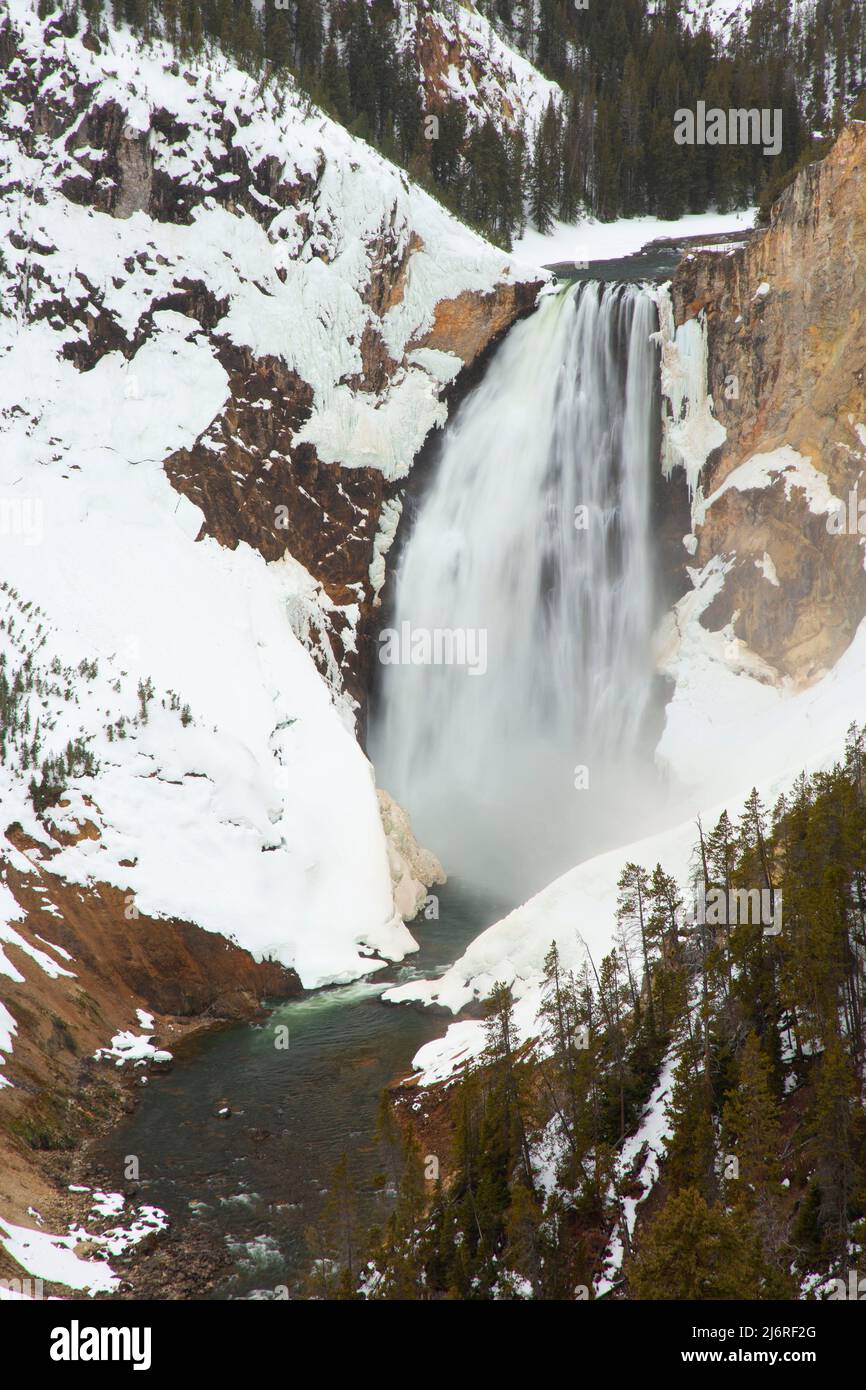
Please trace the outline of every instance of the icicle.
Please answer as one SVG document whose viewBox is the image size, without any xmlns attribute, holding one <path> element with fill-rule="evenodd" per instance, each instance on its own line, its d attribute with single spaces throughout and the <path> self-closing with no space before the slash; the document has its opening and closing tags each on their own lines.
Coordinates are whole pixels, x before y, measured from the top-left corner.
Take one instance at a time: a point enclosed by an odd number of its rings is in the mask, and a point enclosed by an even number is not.
<svg viewBox="0 0 866 1390">
<path fill-rule="evenodd" d="M 714 416 L 712 398 L 708 391 L 706 318 L 703 312 L 676 328 L 674 321 L 673 307 L 668 286 L 662 286 L 655 293 L 659 319 L 658 339 L 661 349 L 661 388 L 666 407 L 663 412 L 662 469 L 667 478 L 677 466 L 685 470 L 692 507 L 693 525 L 696 524 L 702 498 L 701 474 L 710 453 L 724 442 L 727 432 Z"/>
</svg>

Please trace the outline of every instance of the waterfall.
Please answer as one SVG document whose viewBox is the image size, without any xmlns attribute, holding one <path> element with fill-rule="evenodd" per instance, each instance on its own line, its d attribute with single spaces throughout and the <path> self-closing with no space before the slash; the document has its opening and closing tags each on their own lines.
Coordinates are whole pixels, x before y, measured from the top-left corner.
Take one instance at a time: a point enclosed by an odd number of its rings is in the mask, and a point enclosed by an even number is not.
<svg viewBox="0 0 866 1390">
<path fill-rule="evenodd" d="M 654 301 L 637 286 L 590 283 L 547 297 L 533 316 L 514 327 L 492 360 L 483 381 L 462 404 L 447 431 L 437 469 L 399 563 L 390 626 L 380 639 L 381 678 L 369 738 L 378 781 L 410 811 L 416 833 L 441 858 L 447 871 L 523 895 L 616 839 L 634 819 L 653 684 L 650 640 L 654 615 L 650 513 L 658 376 Z"/>
</svg>

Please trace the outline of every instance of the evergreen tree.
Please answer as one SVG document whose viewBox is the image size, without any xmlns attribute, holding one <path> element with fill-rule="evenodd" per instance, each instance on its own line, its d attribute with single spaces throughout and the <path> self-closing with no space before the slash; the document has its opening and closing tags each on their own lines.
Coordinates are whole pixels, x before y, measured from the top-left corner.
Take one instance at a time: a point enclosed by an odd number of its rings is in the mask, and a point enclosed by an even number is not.
<svg viewBox="0 0 866 1390">
<path fill-rule="evenodd" d="M 847 1253 L 849 1236 L 849 1209 L 853 1196 L 855 1169 L 852 1141 L 852 1111 L 855 1089 L 851 1068 L 840 1039 L 836 1036 L 829 1038 L 821 1060 L 817 1079 L 813 1129 L 813 1142 L 820 1199 L 818 1226 L 824 1249 L 832 1260 L 841 1262 Z"/>
<path fill-rule="evenodd" d="M 530 214 L 535 226 L 540 232 L 545 233 L 551 229 L 554 215 L 559 201 L 559 182 L 558 151 L 559 137 L 557 112 L 551 97 L 535 139 L 532 162 L 528 183 Z"/>
<path fill-rule="evenodd" d="M 773 1090 L 770 1063 L 762 1051 L 756 1034 L 752 1031 L 746 1039 L 740 1059 L 738 1087 L 729 1096 L 724 1108 L 726 1167 L 731 1157 L 736 1159 L 736 1176 L 726 1183 L 726 1195 L 732 1207 L 740 1213 L 757 1238 L 765 1264 L 764 1288 L 767 1295 L 774 1297 L 793 1297 L 795 1292 L 786 1273 L 790 1260 L 785 1258 L 789 1217 L 783 1197 L 781 1155 L 783 1144 L 780 1104 Z"/>
<path fill-rule="evenodd" d="M 642 1300 L 662 1300 L 753 1299 L 760 1296 L 760 1269 L 753 1240 L 740 1217 L 715 1205 L 710 1206 L 700 1191 L 693 1186 L 670 1195 L 661 1211 L 643 1235 L 639 1253 L 627 1269 L 630 1296 Z"/>
<path fill-rule="evenodd" d="M 651 912 L 650 879 L 645 869 L 634 863 L 627 863 L 618 880 L 617 922 L 626 929 L 631 928 L 637 935 L 640 945 L 644 969 L 643 984 L 647 996 L 649 1020 L 651 1031 L 655 1031 L 655 1020 L 652 985 L 652 972 L 650 958 L 650 916 Z"/>
</svg>

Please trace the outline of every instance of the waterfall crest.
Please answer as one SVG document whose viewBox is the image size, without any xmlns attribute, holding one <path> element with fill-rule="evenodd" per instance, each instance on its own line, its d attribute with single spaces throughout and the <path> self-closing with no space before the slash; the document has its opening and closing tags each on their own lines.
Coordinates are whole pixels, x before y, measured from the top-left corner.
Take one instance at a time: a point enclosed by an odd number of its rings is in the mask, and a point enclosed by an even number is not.
<svg viewBox="0 0 866 1390">
<path fill-rule="evenodd" d="M 534 315 L 513 329 L 449 427 L 436 473 L 399 563 L 390 633 L 381 638 L 382 678 L 371 727 L 370 748 L 380 783 L 409 810 L 419 839 L 435 851 L 448 871 L 524 895 L 610 842 L 630 818 L 653 682 L 650 642 L 654 613 L 650 519 L 654 411 L 658 412 L 655 306 L 639 287 L 592 283 L 572 287 L 545 300 Z M 453 634 L 436 646 L 435 633 Z"/>
</svg>

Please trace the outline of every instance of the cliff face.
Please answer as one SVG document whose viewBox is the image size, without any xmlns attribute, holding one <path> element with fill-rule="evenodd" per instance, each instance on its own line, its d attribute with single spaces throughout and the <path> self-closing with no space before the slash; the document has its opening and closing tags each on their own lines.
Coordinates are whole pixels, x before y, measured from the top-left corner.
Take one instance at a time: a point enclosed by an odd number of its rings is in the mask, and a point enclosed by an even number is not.
<svg viewBox="0 0 866 1390">
<path fill-rule="evenodd" d="M 25 1175 L 39 1144 L 73 1143 L 93 1120 L 74 1097 L 93 1072 L 92 1054 L 148 1010 L 161 1044 L 184 1032 L 190 1018 L 247 1016 L 266 997 L 364 974 L 372 957 L 400 960 L 415 944 L 401 917 L 415 912 L 441 871 L 415 844 L 401 809 L 377 798 L 371 768 L 355 738 L 376 599 L 384 581 L 406 478 L 428 434 L 446 421 L 448 394 L 517 317 L 531 310 L 540 281 L 459 223 L 371 148 L 331 122 L 291 88 L 258 81 L 227 64 L 185 63 L 159 42 L 143 47 L 119 28 L 104 45 L 74 7 L 41 19 L 35 0 L 10 0 L 0 17 L 0 434 L 0 489 L 4 560 L 0 596 L 0 945 L 0 1066 L 4 1161 Z M 0 1211 L 25 1213 L 25 1180 L 0 1191 Z"/>
<path fill-rule="evenodd" d="M 866 123 L 851 123 L 824 160 L 804 169 L 773 207 L 770 224 L 739 250 L 691 255 L 678 267 L 671 290 L 677 324 L 705 315 L 707 342 L 707 385 L 714 415 L 727 436 L 707 457 L 694 519 L 697 544 L 691 564 L 703 567 L 714 556 L 724 556 L 729 566 L 721 592 L 703 614 L 703 624 L 715 630 L 733 620 L 733 632 L 777 671 L 798 681 L 812 681 L 844 652 L 866 610 L 862 536 L 839 518 L 855 488 L 866 502 L 861 476 L 866 465 Z"/>
<path fill-rule="evenodd" d="M 307 383 L 276 357 L 256 357 L 248 350 L 220 344 L 217 353 L 230 378 L 230 397 L 221 416 L 192 448 L 169 456 L 164 465 L 173 485 L 204 512 L 202 532 L 232 549 L 244 541 L 270 561 L 291 557 L 320 585 L 321 627 L 303 632 L 322 674 L 360 710 L 364 704 L 368 682 L 375 600 L 382 576 L 372 572 L 385 505 L 400 506 L 405 479 L 389 479 L 378 466 L 346 466 L 321 460 L 314 445 L 296 436 L 312 414 L 313 392 Z M 533 308 L 538 283 L 506 283 L 487 293 L 468 291 L 436 303 L 432 328 L 409 344 L 399 363 L 387 354 L 380 331 L 368 322 L 362 335 L 362 370 L 351 380 L 352 391 L 385 398 L 416 350 L 433 349 L 454 359 L 457 373 L 485 353 L 517 318 Z M 371 311 L 378 321 L 398 299 L 399 280 L 384 266 L 370 283 Z"/>
<path fill-rule="evenodd" d="M 302 992 L 296 973 L 270 961 L 256 962 L 247 950 L 189 923 L 151 918 L 133 909 L 131 897 L 108 884 L 72 885 L 51 872 L 51 860 L 70 839 L 92 840 L 96 827 L 84 820 L 76 837 L 53 829 L 50 848 L 12 827 L 0 856 L 0 978 L 0 1039 L 8 1029 L 8 1055 L 0 1054 L 0 1212 L 5 1220 L 25 1220 L 34 1203 L 49 1221 L 66 1210 L 55 1189 L 74 1180 L 75 1147 L 107 1119 L 134 1108 L 149 1070 L 164 1071 L 172 1063 L 156 1050 L 174 1049 L 189 1034 L 216 1021 L 252 1018 L 263 1011 L 264 1002 Z M 116 1053 L 100 1061 L 97 1054 L 123 1034 L 141 1047 L 141 1061 L 121 1061 Z M 0 1275 L 15 1273 L 0 1246 Z"/>
<path fill-rule="evenodd" d="M 370 148 L 315 112 L 291 88 L 279 90 L 237 72 L 211 73 L 201 64 L 182 64 L 168 48 L 139 49 L 120 32 L 106 49 L 74 12 L 40 22 L 28 0 L 15 0 L 2 33 L 5 74 L 2 86 L 11 113 L 2 128 L 12 154 L 2 190 L 10 207 L 9 299 L 25 317 L 51 325 L 64 358 L 86 373 L 116 353 L 126 365 L 125 399 L 146 400 L 160 394 L 135 363 L 144 348 L 159 343 L 168 314 L 183 316 L 190 336 L 208 349 L 226 376 L 222 404 L 190 444 L 167 453 L 162 463 L 173 486 L 202 511 L 199 539 L 210 535 L 229 549 L 246 542 L 268 561 L 292 560 L 310 576 L 305 601 L 292 613 L 295 629 L 335 692 L 353 710 L 362 703 L 372 607 L 392 529 L 381 535 L 383 505 L 398 506 L 402 483 L 429 431 L 445 422 L 444 395 L 463 371 L 533 305 L 541 281 L 512 270 L 509 258 L 463 227 Z M 533 112 L 549 85 L 516 57 Z"/>
</svg>

